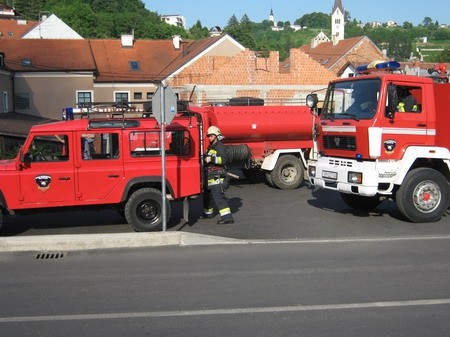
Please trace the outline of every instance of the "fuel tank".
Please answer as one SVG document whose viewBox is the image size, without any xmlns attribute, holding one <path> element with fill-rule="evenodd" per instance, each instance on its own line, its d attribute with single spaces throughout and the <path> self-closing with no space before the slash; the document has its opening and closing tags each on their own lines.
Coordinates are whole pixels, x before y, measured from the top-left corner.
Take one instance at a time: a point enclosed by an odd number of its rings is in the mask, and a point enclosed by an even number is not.
<svg viewBox="0 0 450 337">
<path fill-rule="evenodd" d="M 202 111 L 205 117 L 210 122 L 207 124 L 218 126 L 227 142 L 234 142 L 238 143 L 253 142 L 283 141 L 308 140 L 312 139 L 312 127 L 313 121 L 310 109 L 306 106 L 213 106 L 209 107 L 190 108 L 198 112 Z"/>
</svg>

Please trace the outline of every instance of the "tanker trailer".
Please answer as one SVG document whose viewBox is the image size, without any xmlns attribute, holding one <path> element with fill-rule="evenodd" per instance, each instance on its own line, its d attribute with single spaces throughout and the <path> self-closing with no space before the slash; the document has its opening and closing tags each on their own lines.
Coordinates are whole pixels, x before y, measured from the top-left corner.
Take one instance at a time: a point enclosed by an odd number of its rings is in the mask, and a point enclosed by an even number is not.
<svg viewBox="0 0 450 337">
<path fill-rule="evenodd" d="M 224 137 L 223 143 L 227 146 L 231 156 L 235 159 L 230 167 L 242 169 L 245 176 L 250 179 L 260 176 L 262 172 L 269 184 L 280 189 L 295 189 L 302 183 L 309 153 L 313 145 L 312 137 L 313 117 L 308 106 L 212 106 L 200 107 L 190 106 L 191 111 L 200 112 L 204 115 L 204 131 L 211 125 L 216 125 L 221 131 Z"/>
</svg>

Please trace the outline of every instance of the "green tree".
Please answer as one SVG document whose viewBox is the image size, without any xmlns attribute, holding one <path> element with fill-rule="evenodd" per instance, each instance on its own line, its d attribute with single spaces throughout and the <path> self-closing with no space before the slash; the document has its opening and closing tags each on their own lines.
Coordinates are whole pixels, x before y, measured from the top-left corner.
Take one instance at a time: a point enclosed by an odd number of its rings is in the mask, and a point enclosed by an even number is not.
<svg viewBox="0 0 450 337">
<path fill-rule="evenodd" d="M 191 38 L 195 39 L 195 40 L 207 37 L 209 36 L 209 32 L 208 28 L 202 26 L 201 22 L 198 20 L 189 30 L 189 34 Z"/>
<path fill-rule="evenodd" d="M 438 62 L 442 62 L 449 63 L 450 61 L 450 49 L 446 48 L 438 55 Z"/>
<path fill-rule="evenodd" d="M 224 28 L 227 29 L 233 29 L 239 26 L 239 22 L 236 16 L 233 14 L 231 18 L 229 19 L 226 27 Z"/>
<path fill-rule="evenodd" d="M 240 22 L 238 22 L 234 14 L 228 22 L 228 24 L 223 31 L 227 33 L 239 42 L 244 46 L 250 49 L 255 49 L 257 45 L 252 35 L 252 23 L 246 14 L 244 14 Z"/>
<path fill-rule="evenodd" d="M 422 25 L 425 27 L 431 27 L 429 26 L 433 25 L 432 19 L 429 17 L 425 17 L 423 21 L 422 20 Z"/>
<path fill-rule="evenodd" d="M 40 19 L 40 13 L 43 11 L 44 7 L 44 1 L 46 0 L 16 0 L 14 4 L 15 9 L 22 15 L 24 19 L 36 21 Z"/>
<path fill-rule="evenodd" d="M 411 29 L 413 28 L 413 24 L 410 22 L 405 21 L 402 26 L 404 29 Z"/>
<path fill-rule="evenodd" d="M 411 54 L 412 48 L 412 43 L 410 38 L 405 34 L 391 34 L 387 40 L 387 50 L 388 56 L 398 61 L 404 61 L 408 60 Z"/>
<path fill-rule="evenodd" d="M 295 21 L 295 24 L 300 25 L 303 27 L 314 28 L 331 29 L 331 16 L 323 13 L 319 13 L 315 12 L 314 13 L 308 14 L 303 15 L 303 16 Z"/>
</svg>

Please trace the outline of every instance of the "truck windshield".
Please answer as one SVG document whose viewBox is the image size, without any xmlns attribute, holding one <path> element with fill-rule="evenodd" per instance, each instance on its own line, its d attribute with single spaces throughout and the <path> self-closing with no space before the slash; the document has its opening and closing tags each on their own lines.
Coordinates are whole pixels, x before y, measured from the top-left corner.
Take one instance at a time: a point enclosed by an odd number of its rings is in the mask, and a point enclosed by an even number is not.
<svg viewBox="0 0 450 337">
<path fill-rule="evenodd" d="M 321 114 L 321 119 L 352 119 L 356 120 L 365 119 L 371 119 L 374 115 L 378 105 L 381 80 L 379 79 L 366 79 L 356 78 L 352 80 L 341 82 L 337 82 L 330 84 Z"/>
</svg>

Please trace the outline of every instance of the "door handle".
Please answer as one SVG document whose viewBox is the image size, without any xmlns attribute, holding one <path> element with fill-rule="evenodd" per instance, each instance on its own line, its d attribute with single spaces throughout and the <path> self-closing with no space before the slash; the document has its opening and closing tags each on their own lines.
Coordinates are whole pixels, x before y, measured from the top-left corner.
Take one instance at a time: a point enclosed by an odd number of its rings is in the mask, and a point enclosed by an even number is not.
<svg viewBox="0 0 450 337">
<path fill-rule="evenodd" d="M 108 178 L 117 178 L 120 176 L 117 174 L 111 174 L 113 175 L 108 175 Z"/>
<path fill-rule="evenodd" d="M 417 123 L 417 126 L 420 127 L 426 127 L 426 123 L 419 123 L 421 122 Z"/>
<path fill-rule="evenodd" d="M 71 179 L 70 177 L 59 177 L 59 180 L 63 181 L 67 181 Z"/>
</svg>

